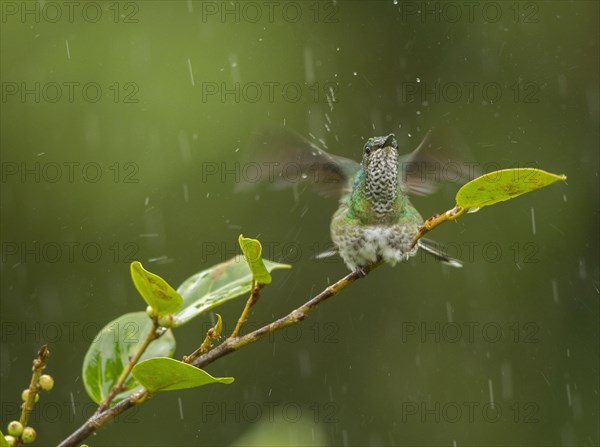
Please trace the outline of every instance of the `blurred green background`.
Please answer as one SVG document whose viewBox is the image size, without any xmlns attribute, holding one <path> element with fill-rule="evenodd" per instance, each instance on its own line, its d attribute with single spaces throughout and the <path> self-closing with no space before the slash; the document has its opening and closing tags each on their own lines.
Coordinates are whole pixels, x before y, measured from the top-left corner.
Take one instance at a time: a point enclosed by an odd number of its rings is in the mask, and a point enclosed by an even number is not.
<svg viewBox="0 0 600 447">
<path fill-rule="evenodd" d="M 341 260 L 315 261 L 313 255 L 330 244 L 329 223 L 337 201 L 291 190 L 235 192 L 235 177 L 221 174 L 248 156 L 257 132 L 286 125 L 303 135 L 322 139 L 330 152 L 358 159 L 367 137 L 395 132 L 405 153 L 414 148 L 430 128 L 451 128 L 475 161 L 505 168 L 529 164 L 569 176 L 567 181 L 443 226 L 432 237 L 450 245 L 466 266 L 452 270 L 420 256 L 394 268 L 382 267 L 321 307 L 303 324 L 220 360 L 206 369 L 217 376 L 236 376 L 235 384 L 166 393 L 124 416 L 88 440 L 90 446 L 145 445 L 515 445 L 599 445 L 598 180 L 599 117 L 598 2 L 403 2 L 391 1 L 288 2 L 2 2 L 1 44 L 2 114 L 0 138 L 2 159 L 1 364 L 2 425 L 17 417 L 20 391 L 28 384 L 31 361 L 40 344 L 48 341 L 52 355 L 48 369 L 57 382 L 53 391 L 43 396 L 31 423 L 38 431 L 38 445 L 54 445 L 81 424 L 94 408 L 81 382 L 81 363 L 95 332 L 118 315 L 145 308 L 130 280 L 128 264 L 135 258 L 176 286 L 192 274 L 237 254 L 237 235 L 261 238 L 268 258 L 294 264 L 292 270 L 277 272 L 252 314 L 250 328 L 277 319 L 347 272 Z M 176 331 L 178 359 L 197 347 L 215 315 L 211 313 Z M 424 217 L 451 208 L 457 185 L 451 185 L 432 196 L 413 199 Z M 219 308 L 230 331 L 244 305 L 244 297 Z M 208 175 L 207 166 L 218 166 L 218 174 Z"/>
</svg>

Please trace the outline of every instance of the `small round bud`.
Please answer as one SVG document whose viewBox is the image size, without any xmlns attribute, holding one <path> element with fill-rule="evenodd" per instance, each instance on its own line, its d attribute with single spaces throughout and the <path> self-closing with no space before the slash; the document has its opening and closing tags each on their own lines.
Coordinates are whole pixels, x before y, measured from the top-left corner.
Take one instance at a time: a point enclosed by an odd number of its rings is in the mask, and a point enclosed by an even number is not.
<svg viewBox="0 0 600 447">
<path fill-rule="evenodd" d="M 22 441 L 27 444 L 32 442 L 35 441 L 37 435 L 35 430 L 31 427 L 25 427 L 23 431 L 23 433 L 21 437 Z"/>
<path fill-rule="evenodd" d="M 10 447 L 15 447 L 16 445 L 16 438 L 12 436 L 8 435 L 7 434 L 4 438 Z"/>
<path fill-rule="evenodd" d="M 169 328 L 172 327 L 173 323 L 173 315 L 171 314 L 167 314 L 169 315 L 164 315 L 159 317 L 158 320 L 158 324 L 163 327 Z"/>
<path fill-rule="evenodd" d="M 153 308 L 151 306 L 147 306 L 146 310 L 146 314 L 150 317 L 152 318 L 156 316 L 156 315 Z"/>
<path fill-rule="evenodd" d="M 45 391 L 49 391 L 53 388 L 54 384 L 54 379 L 49 375 L 42 375 L 39 380 L 39 382 L 41 389 Z"/>
<path fill-rule="evenodd" d="M 21 396 L 23 401 L 27 401 L 28 399 L 29 393 L 29 389 L 24 389 Z M 36 404 L 39 400 L 39 394 L 36 393 L 35 398 L 35 402 Z"/>
<path fill-rule="evenodd" d="M 23 426 L 20 422 L 15 420 L 15 421 L 10 422 L 7 427 L 7 432 L 8 430 L 9 435 L 11 435 L 18 438 L 23 432 Z"/>
</svg>

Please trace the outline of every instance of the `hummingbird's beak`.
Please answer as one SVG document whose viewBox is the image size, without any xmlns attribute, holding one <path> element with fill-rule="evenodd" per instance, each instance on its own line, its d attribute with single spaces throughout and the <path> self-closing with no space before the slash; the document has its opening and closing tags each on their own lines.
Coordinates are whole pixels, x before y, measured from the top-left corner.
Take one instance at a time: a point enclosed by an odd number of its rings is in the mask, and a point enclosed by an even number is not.
<svg viewBox="0 0 600 447">
<path fill-rule="evenodd" d="M 396 149 L 397 149 L 397 147 L 396 138 L 394 134 L 391 134 L 387 136 L 384 142 L 382 147 L 392 147 Z"/>
</svg>

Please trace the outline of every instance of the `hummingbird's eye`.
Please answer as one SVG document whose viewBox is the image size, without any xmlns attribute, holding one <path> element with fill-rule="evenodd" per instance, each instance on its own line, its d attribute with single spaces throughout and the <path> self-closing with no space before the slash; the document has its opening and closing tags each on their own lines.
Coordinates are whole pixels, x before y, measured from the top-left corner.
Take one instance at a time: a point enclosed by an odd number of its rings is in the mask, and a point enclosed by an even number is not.
<svg viewBox="0 0 600 447">
<path fill-rule="evenodd" d="M 369 155 L 371 151 L 371 147 L 367 144 L 364 149 L 366 155 Z"/>
</svg>

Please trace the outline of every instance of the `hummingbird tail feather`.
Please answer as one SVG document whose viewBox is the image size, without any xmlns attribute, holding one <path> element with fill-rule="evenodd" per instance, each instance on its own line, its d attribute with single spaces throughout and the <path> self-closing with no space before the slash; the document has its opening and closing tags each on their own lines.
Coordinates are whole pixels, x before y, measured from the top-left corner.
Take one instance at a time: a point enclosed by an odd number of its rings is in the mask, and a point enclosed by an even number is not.
<svg viewBox="0 0 600 447">
<path fill-rule="evenodd" d="M 463 263 L 459 260 L 451 257 L 446 254 L 443 245 L 434 241 L 425 238 L 421 238 L 417 243 L 418 247 L 422 249 L 427 253 L 431 255 L 436 259 L 441 262 L 447 265 L 458 268 L 463 268 Z"/>
</svg>

